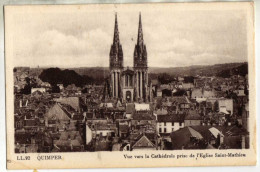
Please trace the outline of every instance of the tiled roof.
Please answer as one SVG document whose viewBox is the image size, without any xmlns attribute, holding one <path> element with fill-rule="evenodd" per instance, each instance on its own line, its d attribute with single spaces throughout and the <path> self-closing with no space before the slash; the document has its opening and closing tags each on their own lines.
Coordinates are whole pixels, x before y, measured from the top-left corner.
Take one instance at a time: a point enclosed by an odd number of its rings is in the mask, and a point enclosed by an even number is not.
<svg viewBox="0 0 260 172">
<path fill-rule="evenodd" d="M 126 106 L 126 113 L 128 114 L 132 114 L 135 110 L 135 104 L 133 103 L 128 103 Z"/>
<path fill-rule="evenodd" d="M 226 136 L 224 139 L 224 143 L 227 147 L 229 149 L 241 149 L 241 136 Z M 245 148 L 248 149 L 249 147 L 249 138 L 247 135 L 245 138 Z"/>
<path fill-rule="evenodd" d="M 15 133 L 15 142 L 21 144 L 30 144 L 31 143 L 31 139 L 30 141 L 31 138 L 31 135 L 28 133 Z"/>
<path fill-rule="evenodd" d="M 76 120 L 83 120 L 84 118 L 84 116 L 82 115 L 73 115 L 73 118 L 71 119 Z"/>
<path fill-rule="evenodd" d="M 198 139 L 202 139 L 203 138 L 201 134 L 192 128 L 190 127 L 188 127 L 190 133 L 192 137 L 196 137 Z"/>
<path fill-rule="evenodd" d="M 101 123 L 103 124 L 99 123 L 101 124 L 96 124 L 95 127 L 96 130 L 116 130 L 116 125 L 115 124 Z"/>
<path fill-rule="evenodd" d="M 155 146 L 144 134 L 140 139 L 136 141 L 132 147 L 133 148 L 154 148 Z"/>
<path fill-rule="evenodd" d="M 86 118 L 88 119 L 92 119 L 93 117 L 93 112 L 86 112 Z"/>
<path fill-rule="evenodd" d="M 109 151 L 111 149 L 110 146 L 110 142 L 107 141 L 103 139 L 104 140 L 99 140 L 96 142 L 95 151 Z"/>
<path fill-rule="evenodd" d="M 64 110 L 63 109 L 60 104 L 56 104 L 52 107 L 51 107 L 45 115 L 45 117 L 49 119 L 53 119 L 54 121 L 54 119 L 59 120 L 57 119 L 62 120 L 70 120 L 70 114 L 69 114 Z"/>
<path fill-rule="evenodd" d="M 202 120 L 202 118 L 199 113 L 200 112 L 194 111 L 196 110 L 191 110 L 191 112 L 190 110 L 186 116 L 185 115 L 185 120 Z"/>
<path fill-rule="evenodd" d="M 195 137 L 199 139 L 202 139 L 203 138 L 201 134 L 197 131 L 190 127 L 185 127 L 176 131 L 171 134 L 171 138 L 174 150 L 175 149 L 182 149 L 182 147 L 184 147 L 188 146 L 191 140 L 190 139 L 191 137 Z"/>
<path fill-rule="evenodd" d="M 135 104 L 135 110 L 138 111 L 149 111 L 150 109 L 150 104 L 140 103 L 142 104 L 136 103 Z"/>
<path fill-rule="evenodd" d="M 172 102 L 168 101 L 166 102 L 162 102 L 162 106 L 168 106 L 168 107 L 172 106 Z"/>
<path fill-rule="evenodd" d="M 158 115 L 157 117 L 157 121 L 160 122 L 183 122 L 183 118 L 179 118 L 181 117 L 177 115 Z"/>
<path fill-rule="evenodd" d="M 135 113 L 133 116 L 133 120 L 155 120 L 155 116 L 145 113 Z"/>
<path fill-rule="evenodd" d="M 214 126 L 214 128 L 215 128 L 223 134 L 225 138 L 228 136 L 232 136 L 247 135 L 248 133 L 245 129 L 237 127 L 238 126 Z M 191 128 L 192 128 L 199 132 L 204 136 L 202 137 L 209 139 L 209 138 L 211 135 L 211 133 L 209 129 L 213 127 L 211 126 L 191 126 Z"/>
<path fill-rule="evenodd" d="M 214 127 L 211 127 L 209 130 L 214 137 L 217 138 L 218 136 L 219 135 L 224 136 L 219 130 Z"/>
<path fill-rule="evenodd" d="M 168 111 L 167 110 L 162 108 L 163 109 L 159 109 L 154 112 L 158 115 L 167 115 L 168 113 Z"/>
<path fill-rule="evenodd" d="M 54 100 L 63 104 L 66 104 L 71 106 L 74 110 L 79 111 L 80 109 L 80 102 L 79 97 L 59 97 L 61 98 L 54 99 Z"/>
<path fill-rule="evenodd" d="M 169 101 L 173 103 L 174 104 L 178 103 L 177 104 L 187 103 L 191 103 L 189 99 L 185 96 L 180 96 L 176 97 L 171 97 Z"/>
<path fill-rule="evenodd" d="M 101 102 L 100 107 L 113 108 L 113 106 L 114 108 L 113 103 L 102 103 Z"/>
<path fill-rule="evenodd" d="M 130 130 L 129 129 L 128 125 L 119 125 L 119 129 L 121 133 L 122 132 L 126 133 Z"/>
<path fill-rule="evenodd" d="M 24 126 L 36 126 L 37 125 L 37 121 L 34 119 L 30 119 L 28 120 L 24 120 Z"/>
<path fill-rule="evenodd" d="M 65 132 L 60 132 L 60 138 L 58 140 L 54 140 L 54 144 L 58 146 L 80 146 L 83 142 L 81 137 L 79 133 L 79 131 L 63 131 Z"/>
</svg>

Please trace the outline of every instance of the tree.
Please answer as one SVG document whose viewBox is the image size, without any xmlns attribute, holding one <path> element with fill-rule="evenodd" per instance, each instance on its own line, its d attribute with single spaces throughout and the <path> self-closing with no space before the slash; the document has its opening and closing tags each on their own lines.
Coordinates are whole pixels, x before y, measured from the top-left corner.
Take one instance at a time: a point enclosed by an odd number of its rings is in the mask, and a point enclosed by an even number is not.
<svg viewBox="0 0 260 172">
<path fill-rule="evenodd" d="M 194 77 L 192 76 L 185 76 L 184 78 L 184 82 L 187 83 L 194 83 Z"/>
<path fill-rule="evenodd" d="M 30 94 L 31 93 L 31 89 L 30 78 L 28 77 L 25 78 L 26 84 L 22 90 L 21 91 L 22 94 Z"/>
<path fill-rule="evenodd" d="M 219 112 L 219 105 L 218 101 L 215 101 L 213 108 L 213 111 L 217 112 L 218 110 Z"/>
<path fill-rule="evenodd" d="M 245 95 L 249 95 L 249 92 L 247 88 L 247 85 L 245 85 L 244 89 L 244 93 Z"/>
<path fill-rule="evenodd" d="M 55 85 L 53 85 L 52 88 L 52 93 L 60 93 L 60 89 L 59 86 Z"/>
<path fill-rule="evenodd" d="M 171 90 L 167 89 L 163 89 L 162 92 L 162 93 L 163 96 L 167 96 L 168 97 L 172 95 L 172 94 Z"/>
<path fill-rule="evenodd" d="M 172 96 L 180 96 L 187 95 L 186 91 L 182 89 L 178 90 L 176 91 L 178 92 L 174 92 Z"/>
<path fill-rule="evenodd" d="M 162 105 L 162 99 L 157 99 L 156 106 L 157 109 L 160 109 Z"/>
<path fill-rule="evenodd" d="M 81 87 L 86 84 L 90 84 L 93 82 L 93 78 L 90 77 L 85 75 L 83 76 L 80 75 L 73 70 L 67 70 L 69 69 L 62 70 L 58 68 L 48 68 L 50 69 L 43 70 L 39 77 L 42 81 L 50 83 L 53 87 L 54 86 L 61 83 L 62 84 L 66 87 L 69 85 L 74 84 L 78 87 Z"/>
<path fill-rule="evenodd" d="M 31 92 L 31 88 L 30 84 L 26 84 L 25 86 L 21 91 L 22 94 L 30 94 Z"/>
<path fill-rule="evenodd" d="M 158 77 L 158 81 L 162 84 L 168 84 L 172 82 L 173 81 L 175 81 L 175 78 L 172 76 L 166 73 L 161 73 L 163 74 L 159 74 Z"/>
</svg>

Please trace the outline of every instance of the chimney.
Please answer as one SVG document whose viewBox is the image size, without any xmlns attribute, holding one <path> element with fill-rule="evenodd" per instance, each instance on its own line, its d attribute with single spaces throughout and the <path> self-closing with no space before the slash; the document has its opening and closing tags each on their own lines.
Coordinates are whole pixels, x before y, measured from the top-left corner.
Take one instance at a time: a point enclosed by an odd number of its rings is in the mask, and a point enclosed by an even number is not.
<svg viewBox="0 0 260 172">
<path fill-rule="evenodd" d="M 221 132 L 220 136 L 219 140 L 220 138 L 220 143 L 219 141 L 220 145 L 224 143 L 224 136 Z"/>
<path fill-rule="evenodd" d="M 156 113 L 154 113 L 155 118 L 156 116 L 156 122 L 158 119 L 158 117 Z"/>
<path fill-rule="evenodd" d="M 35 139 L 33 138 L 31 138 L 31 144 L 35 144 Z"/>
<path fill-rule="evenodd" d="M 73 150 L 73 144 L 71 142 L 71 150 Z"/>
<path fill-rule="evenodd" d="M 20 107 L 22 107 L 22 100 L 20 100 Z"/>
</svg>

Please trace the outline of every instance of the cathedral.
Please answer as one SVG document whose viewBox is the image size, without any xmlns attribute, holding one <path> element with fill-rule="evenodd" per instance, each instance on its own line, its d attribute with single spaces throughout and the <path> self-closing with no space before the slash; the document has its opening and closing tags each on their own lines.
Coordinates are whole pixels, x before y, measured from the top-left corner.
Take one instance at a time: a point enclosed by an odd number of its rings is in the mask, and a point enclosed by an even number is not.
<svg viewBox="0 0 260 172">
<path fill-rule="evenodd" d="M 124 59 L 122 46 L 120 42 L 119 35 L 118 23 L 117 18 L 117 13 L 115 16 L 115 21 L 113 43 L 111 46 L 110 53 L 109 58 L 110 56 L 110 93 L 111 97 L 116 98 L 125 102 L 148 102 L 150 99 L 150 88 L 148 84 L 148 73 L 147 58 L 147 54 L 146 45 L 144 44 L 142 27 L 141 14 L 139 14 L 139 24 L 138 29 L 137 42 L 134 49 L 133 56 L 133 60 L 134 64 L 133 68 L 124 68 L 123 63 Z"/>
</svg>

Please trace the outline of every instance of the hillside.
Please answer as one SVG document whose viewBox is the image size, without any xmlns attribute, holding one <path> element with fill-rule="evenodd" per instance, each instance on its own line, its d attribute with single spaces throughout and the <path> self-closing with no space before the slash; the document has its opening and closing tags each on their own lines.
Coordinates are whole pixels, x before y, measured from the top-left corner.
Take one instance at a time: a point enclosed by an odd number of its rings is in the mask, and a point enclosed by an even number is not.
<svg viewBox="0 0 260 172">
<path fill-rule="evenodd" d="M 247 65 L 247 63 L 227 63 L 225 64 L 205 65 L 199 65 L 184 67 L 160 68 L 162 67 L 149 67 L 149 73 L 156 74 L 166 73 L 173 76 L 193 76 L 200 75 L 209 76 L 216 75 L 222 71 L 225 70 L 230 70 L 234 68 L 236 68 L 244 64 Z M 71 68 L 71 70 L 73 70 L 79 74 L 82 75 L 86 75 L 95 78 L 104 78 L 108 77 L 109 73 L 109 67 L 85 67 L 87 68 L 81 67 L 83 68 Z"/>
<path fill-rule="evenodd" d="M 227 69 L 223 70 L 220 72 L 216 74 L 216 75 L 220 77 L 227 78 L 231 76 L 232 75 L 237 75 L 244 76 L 248 74 L 248 64 L 246 63 L 243 64 L 237 67 L 231 69 Z"/>
<path fill-rule="evenodd" d="M 234 74 L 244 76 L 248 73 L 248 63 L 228 63 L 226 64 L 220 64 L 205 66 L 199 66 L 177 67 L 169 68 L 151 67 L 149 68 L 150 78 L 153 79 L 158 78 L 166 83 L 172 81 L 177 76 L 194 76 L 198 75 L 205 76 L 210 76 L 229 77 Z M 80 68 L 59 69 L 57 68 L 31 68 L 29 73 L 37 75 L 44 81 L 48 81 L 53 84 L 60 82 L 66 85 L 73 83 L 77 85 L 82 85 L 88 83 L 102 84 L 105 80 L 105 79 L 109 77 L 109 67 L 82 67 Z"/>
<path fill-rule="evenodd" d="M 83 76 L 84 75 L 89 76 L 93 78 L 105 78 L 109 76 L 109 68 L 107 67 L 83 67 L 79 68 L 71 68 L 69 69 L 73 70 L 78 73 L 78 74 Z"/>
<path fill-rule="evenodd" d="M 171 75 L 178 76 L 194 76 L 198 75 L 209 76 L 215 75 L 219 73 L 224 70 L 229 70 L 237 67 L 243 65 L 241 64 L 246 64 L 247 66 L 247 63 L 227 63 L 225 64 L 219 64 L 204 66 L 199 66 L 201 65 L 195 66 L 181 67 L 165 68 L 161 68 L 153 67 L 149 68 L 149 72 L 152 73 L 156 74 L 163 73 L 167 73 Z"/>
</svg>

